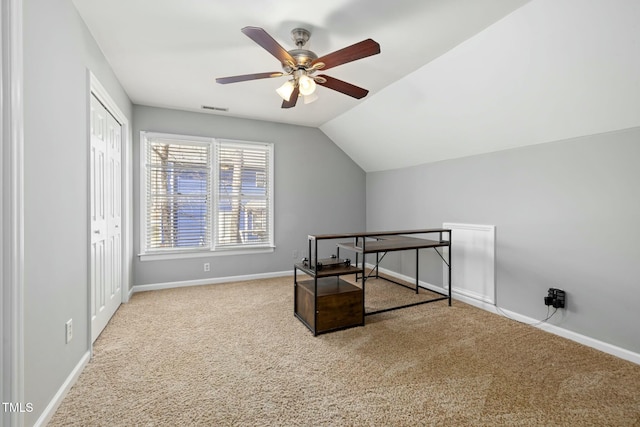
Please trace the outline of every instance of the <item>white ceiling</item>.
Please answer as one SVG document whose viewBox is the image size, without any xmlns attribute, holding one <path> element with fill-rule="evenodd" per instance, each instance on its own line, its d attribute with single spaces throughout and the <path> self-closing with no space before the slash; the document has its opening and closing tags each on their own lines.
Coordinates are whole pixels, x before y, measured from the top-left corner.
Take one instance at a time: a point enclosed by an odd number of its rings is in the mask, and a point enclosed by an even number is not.
<svg viewBox="0 0 640 427">
<path fill-rule="evenodd" d="M 367 172 L 392 169 L 528 145 L 640 126 L 640 1 L 632 0 L 583 1 L 579 0 L 331 0 L 316 3 L 288 0 L 72 0 L 134 104 L 200 111 L 202 105 L 229 108 L 228 113 L 208 113 L 318 127 Z M 284 110 L 275 89 L 285 81 L 285 77 L 219 85 L 214 78 L 262 72 L 281 71 L 275 58 L 239 31 L 244 26 L 262 27 L 286 49 L 294 48 L 289 31 L 300 26 L 313 32 L 308 48 L 321 56 L 371 37 L 381 45 L 381 54 L 327 70 L 326 74 L 370 90 L 368 97 L 358 100 L 319 86 L 317 102 Z"/>
<path fill-rule="evenodd" d="M 366 100 L 377 92 L 446 52 L 524 4 L 529 0 L 326 0 L 320 2 L 306 2 L 298 0 L 247 0 L 237 1 L 212 0 L 72 0 L 134 104 L 200 111 L 202 105 L 228 108 L 226 115 L 318 127 Z M 306 106 L 301 102 L 293 109 L 281 109 L 281 100 L 274 90 L 286 81 L 285 77 L 222 85 L 214 83 L 216 77 L 281 70 L 279 61 L 239 31 L 244 26 L 262 27 L 287 50 L 295 48 L 290 33 L 293 28 L 302 27 L 312 32 L 308 48 L 320 56 L 369 38 L 376 40 L 381 46 L 381 54 L 327 70 L 326 74 L 370 90 L 368 97 L 358 100 L 323 87 L 318 88 L 319 100 Z"/>
<path fill-rule="evenodd" d="M 640 0 L 585 1 L 581 0 L 534 0 L 488 28 L 402 79 L 373 94 L 372 98 L 319 127 L 367 172 L 400 168 L 443 160 L 615 131 L 640 126 Z"/>
</svg>

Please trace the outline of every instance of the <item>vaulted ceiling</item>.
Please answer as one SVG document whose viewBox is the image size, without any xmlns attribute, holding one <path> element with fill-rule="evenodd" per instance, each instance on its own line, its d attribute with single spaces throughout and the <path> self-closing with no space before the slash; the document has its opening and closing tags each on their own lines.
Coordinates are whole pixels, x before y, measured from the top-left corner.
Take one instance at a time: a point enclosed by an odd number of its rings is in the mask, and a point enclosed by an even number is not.
<svg viewBox="0 0 640 427">
<path fill-rule="evenodd" d="M 225 112 L 211 112 L 223 115 L 318 127 L 367 171 L 388 169 L 580 135 L 640 124 L 628 114 L 619 117 L 618 109 L 636 107 L 637 89 L 620 101 L 618 96 L 637 81 L 638 51 L 628 52 L 624 60 L 618 54 L 637 45 L 638 3 L 631 0 L 585 3 L 578 0 L 408 0 L 329 0 L 314 3 L 289 0 L 249 0 L 230 2 L 219 0 L 72 0 L 133 103 L 202 112 L 202 105 L 229 109 Z M 280 77 L 223 85 L 215 84 L 215 78 L 243 74 L 281 71 L 279 61 L 239 31 L 246 26 L 262 27 L 287 50 L 295 47 L 289 32 L 299 26 L 312 32 L 308 48 L 321 56 L 368 38 L 378 41 L 382 53 L 328 70 L 326 74 L 368 89 L 370 94 L 360 101 L 320 86 L 317 102 L 284 110 L 275 91 L 287 78 Z M 591 96 L 585 90 L 607 78 L 614 79 L 615 92 L 597 90 Z M 598 118 L 604 108 L 584 105 L 589 102 L 609 102 L 615 109 Z"/>
</svg>

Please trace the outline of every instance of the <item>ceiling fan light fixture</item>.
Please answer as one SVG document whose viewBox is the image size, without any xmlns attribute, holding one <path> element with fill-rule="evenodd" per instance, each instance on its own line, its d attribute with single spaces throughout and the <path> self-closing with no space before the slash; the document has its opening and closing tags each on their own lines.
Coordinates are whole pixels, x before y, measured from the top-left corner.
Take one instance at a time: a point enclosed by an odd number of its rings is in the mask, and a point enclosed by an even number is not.
<svg viewBox="0 0 640 427">
<path fill-rule="evenodd" d="M 309 95 L 303 95 L 304 104 L 309 104 L 317 100 L 318 99 L 318 95 L 315 93 L 313 93 Z"/>
<path fill-rule="evenodd" d="M 313 94 L 316 88 L 316 84 L 314 80 L 305 74 L 302 74 L 299 79 L 299 88 L 300 92 L 303 96 L 307 96 Z"/>
<path fill-rule="evenodd" d="M 276 90 L 276 91 L 280 97 L 281 96 L 285 101 L 289 101 L 293 92 L 295 87 L 294 82 L 293 80 L 289 80 L 282 85 L 282 86 L 277 89 Z"/>
</svg>

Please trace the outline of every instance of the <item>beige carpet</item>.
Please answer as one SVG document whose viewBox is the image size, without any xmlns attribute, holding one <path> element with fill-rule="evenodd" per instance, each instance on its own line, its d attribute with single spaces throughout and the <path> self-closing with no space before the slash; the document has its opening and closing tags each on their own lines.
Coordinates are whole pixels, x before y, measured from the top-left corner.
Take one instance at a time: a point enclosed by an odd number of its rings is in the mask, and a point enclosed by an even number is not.
<svg viewBox="0 0 640 427">
<path fill-rule="evenodd" d="M 414 426 L 419 425 L 506 426 L 627 426 L 640 425 L 640 366 L 456 301 L 451 308 L 443 301 L 367 317 L 365 326 L 313 337 L 309 330 L 293 316 L 292 277 L 137 293 L 121 307 L 96 343 L 94 356 L 50 422 L 49 426 L 344 426 Z M 372 301 L 410 290 L 372 280 L 367 282 Z"/>
</svg>

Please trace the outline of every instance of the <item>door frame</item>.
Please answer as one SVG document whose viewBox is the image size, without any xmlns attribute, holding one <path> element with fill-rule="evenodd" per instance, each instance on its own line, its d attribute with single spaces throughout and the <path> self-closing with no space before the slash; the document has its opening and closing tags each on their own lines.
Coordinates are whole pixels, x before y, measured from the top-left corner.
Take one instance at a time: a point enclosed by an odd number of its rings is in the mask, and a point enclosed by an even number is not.
<svg viewBox="0 0 640 427">
<path fill-rule="evenodd" d="M 0 397 L 2 402 L 24 403 L 24 156 L 23 69 L 23 13 L 22 0 L 3 0 L 0 7 L 0 103 L 1 107 L 0 126 L 1 143 L 0 152 L 0 162 L 2 166 L 0 177 L 2 192 L 0 202 L 0 271 L 1 275 L 0 304 L 2 311 L 0 318 Z M 23 414 L 17 411 L 0 411 L 0 424 L 13 427 L 23 425 Z"/>
<path fill-rule="evenodd" d="M 121 291 L 122 303 L 128 302 L 131 294 L 131 273 L 133 246 L 132 235 L 132 186 L 131 182 L 132 172 L 132 163 L 131 128 L 128 120 L 103 86 L 93 73 L 88 69 L 88 80 L 89 84 L 87 102 L 87 141 L 90 145 L 91 137 L 91 110 L 90 105 L 92 94 L 104 105 L 107 110 L 121 125 L 121 139 L 122 143 L 121 162 L 122 228 L 122 284 Z M 87 246 L 88 250 L 87 257 L 87 317 L 88 321 L 87 336 L 88 347 L 93 355 L 91 308 L 91 239 L 91 217 L 87 214 Z M 91 176 L 90 150 L 88 150 L 87 177 L 89 183 Z M 91 189 L 88 185 L 88 213 L 90 210 Z"/>
</svg>

